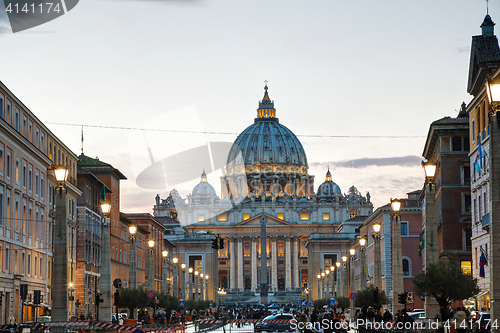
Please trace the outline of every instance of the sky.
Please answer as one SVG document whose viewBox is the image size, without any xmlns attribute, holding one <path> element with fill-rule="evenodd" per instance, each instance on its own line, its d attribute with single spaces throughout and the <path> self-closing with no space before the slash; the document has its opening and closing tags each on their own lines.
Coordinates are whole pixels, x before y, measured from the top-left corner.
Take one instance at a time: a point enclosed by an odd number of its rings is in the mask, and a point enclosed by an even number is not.
<svg viewBox="0 0 500 333">
<path fill-rule="evenodd" d="M 82 152 L 81 131 L 84 124 L 84 154 L 112 164 L 128 177 L 121 184 L 121 210 L 125 212 L 151 212 L 156 194 L 166 198 L 170 189 L 175 188 L 184 196 L 197 184 L 204 167 L 208 170 L 208 180 L 220 194 L 220 173 L 214 160 L 197 160 L 196 155 L 182 153 L 210 143 L 212 156 L 215 141 L 226 147 L 236 139 L 237 134 L 253 123 L 266 80 L 280 121 L 297 135 L 307 154 L 309 173 L 315 175 L 315 188 L 323 182 L 328 167 L 344 194 L 353 184 L 364 195 L 369 191 L 375 208 L 422 187 L 424 179 L 420 161 L 430 123 L 445 116 L 456 117 L 462 101 L 469 102 L 472 98 L 466 93 L 471 37 L 480 34 L 487 3 L 483 0 L 385 0 L 375 1 L 300 0 L 247 1 L 219 0 L 83 0 L 70 11 L 55 20 L 21 32 L 11 33 L 4 9 L 0 6 L 0 80 L 77 155 Z M 500 21 L 500 3 L 492 0 L 488 10 L 494 21 Z M 189 171 L 174 181 L 166 166 Z"/>
</svg>

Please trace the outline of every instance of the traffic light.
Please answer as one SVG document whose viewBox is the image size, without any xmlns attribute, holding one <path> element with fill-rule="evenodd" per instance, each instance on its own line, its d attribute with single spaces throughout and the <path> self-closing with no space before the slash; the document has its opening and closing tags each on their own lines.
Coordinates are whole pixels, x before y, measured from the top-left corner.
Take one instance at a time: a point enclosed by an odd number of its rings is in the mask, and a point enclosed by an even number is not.
<svg viewBox="0 0 500 333">
<path fill-rule="evenodd" d="M 219 238 L 219 249 L 224 249 L 224 242 L 223 238 Z"/>
<path fill-rule="evenodd" d="M 374 291 L 374 301 L 375 305 L 377 305 L 379 301 L 379 291 L 378 286 Z"/>
<path fill-rule="evenodd" d="M 2 305 L 3 297 L 3 293 L 0 293 L 0 308 Z"/>
<path fill-rule="evenodd" d="M 96 293 L 95 298 L 95 303 L 98 305 L 104 301 L 100 296 L 103 294 L 101 293 Z"/>
<path fill-rule="evenodd" d="M 218 239 L 216 238 L 212 240 L 212 248 L 217 250 L 219 248 L 218 245 Z"/>
<path fill-rule="evenodd" d="M 20 296 L 23 301 L 26 301 L 28 292 L 28 285 L 26 284 L 20 284 Z"/>
<path fill-rule="evenodd" d="M 32 303 L 36 304 L 40 304 L 41 302 L 41 290 L 34 290 L 34 302 Z"/>
<path fill-rule="evenodd" d="M 398 303 L 402 304 L 406 304 L 407 302 L 406 300 L 407 296 L 406 291 L 405 293 L 399 294 L 398 295 Z"/>
</svg>

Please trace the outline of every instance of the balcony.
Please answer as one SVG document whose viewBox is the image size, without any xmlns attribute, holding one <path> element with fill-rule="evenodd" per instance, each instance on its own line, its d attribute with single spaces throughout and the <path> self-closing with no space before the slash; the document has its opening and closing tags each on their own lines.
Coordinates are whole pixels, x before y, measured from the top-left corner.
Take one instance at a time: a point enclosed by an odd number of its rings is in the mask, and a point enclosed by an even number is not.
<svg viewBox="0 0 500 333">
<path fill-rule="evenodd" d="M 485 215 L 482 218 L 482 228 L 485 229 L 489 229 L 489 225 L 490 221 L 489 213 Z"/>
</svg>

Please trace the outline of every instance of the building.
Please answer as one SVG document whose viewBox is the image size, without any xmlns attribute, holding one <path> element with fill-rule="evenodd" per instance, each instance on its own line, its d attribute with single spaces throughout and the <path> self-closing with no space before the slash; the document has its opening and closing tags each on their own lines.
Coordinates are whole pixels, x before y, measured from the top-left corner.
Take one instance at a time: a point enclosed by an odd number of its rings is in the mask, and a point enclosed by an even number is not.
<svg viewBox="0 0 500 333">
<path fill-rule="evenodd" d="M 361 252 L 359 246 L 356 247 L 355 274 L 355 283 L 357 287 L 361 280 L 361 274 L 367 274 L 367 284 L 374 284 L 375 278 L 375 268 L 376 264 L 375 257 L 375 241 L 373 225 L 378 222 L 381 226 L 380 233 L 380 241 L 381 275 L 382 289 L 393 305 L 397 304 L 393 298 L 393 251 L 392 247 L 393 235 L 393 214 L 390 203 L 378 208 L 369 216 L 365 220 L 360 228 L 360 237 L 366 239 L 365 251 Z M 407 194 L 407 198 L 401 199 L 401 207 L 400 216 L 402 253 L 403 287 L 405 291 L 413 291 L 413 284 L 411 279 L 422 271 L 422 260 L 419 254 L 419 240 L 421 232 L 422 222 L 422 205 L 419 199 L 420 191 L 414 191 Z M 413 303 L 413 308 L 423 308 L 423 302 L 414 296 Z M 364 252 L 365 258 L 365 262 L 366 268 L 364 272 L 361 268 L 361 257 Z"/>
<path fill-rule="evenodd" d="M 76 199 L 81 193 L 76 185 L 77 172 L 76 167 L 77 157 L 0 81 L 0 215 L 1 219 L 0 230 L 0 291 L 2 295 L 2 304 L 0 308 L 0 323 L 12 321 L 19 322 L 33 320 L 37 316 L 46 314 L 52 304 L 52 282 L 54 265 L 53 258 L 55 207 L 55 201 L 58 193 L 52 169 L 61 164 L 69 169 L 69 176 L 64 188 L 67 194 L 67 220 L 68 232 L 65 236 L 68 242 L 68 261 L 59 263 L 67 268 L 68 274 L 68 292 L 75 283 L 75 244 Z M 25 300 L 20 293 L 21 285 L 27 285 L 27 294 Z M 40 294 L 40 304 L 35 304 L 35 292 Z M 67 308 L 74 311 L 74 302 L 68 302 Z"/>
<path fill-rule="evenodd" d="M 225 176 L 221 177 L 221 200 L 207 180 L 207 175 L 203 171 L 200 182 L 184 200 L 174 188 L 164 200 L 157 194 L 153 215 L 158 219 L 167 218 L 178 221 L 179 225 L 170 222 L 169 233 L 183 233 L 181 225 L 185 227 L 191 237 L 205 233 L 221 236 L 226 247 L 218 252 L 218 286 L 232 292 L 240 291 L 257 292 L 260 281 L 260 235 L 261 214 L 265 213 L 267 238 L 268 278 L 271 285 L 271 292 L 297 291 L 308 286 L 315 273 L 311 272 L 307 246 L 308 239 L 313 234 L 335 234 L 339 226 L 348 219 L 360 215 L 369 215 L 373 209 L 369 194 L 363 196 L 353 185 L 345 195 L 334 181 L 328 169 L 325 180 L 315 191 L 314 176 L 308 173 L 308 163 L 304 148 L 293 132 L 280 123 L 266 85 L 264 96 L 260 102 L 254 122 L 237 137 L 228 155 L 225 171 Z M 179 248 L 177 236 L 166 235 Z M 324 255 L 340 257 L 340 249 Z M 319 257 L 313 260 L 325 260 Z"/>
<path fill-rule="evenodd" d="M 470 182 L 469 141 L 469 121 L 465 105 L 463 103 L 457 118 L 445 117 L 431 123 L 422 156 L 429 162 L 436 165 L 436 171 L 433 184 L 434 190 L 432 191 L 436 205 L 437 237 L 437 250 L 439 258 L 450 256 L 457 257 L 463 270 L 472 273 L 471 268 L 472 259 L 471 252 L 471 201 Z"/>
<path fill-rule="evenodd" d="M 492 257 L 490 242 L 490 167 L 489 163 L 490 147 L 490 132 L 491 126 L 489 113 L 490 107 L 486 94 L 486 88 L 485 84 L 488 77 L 494 78 L 498 76 L 500 51 L 497 38 L 494 34 L 494 23 L 488 14 L 481 25 L 482 35 L 473 36 L 472 41 L 467 90 L 473 97 L 466 108 L 469 118 L 469 132 L 470 142 L 469 165 L 474 166 L 471 170 L 470 180 L 471 184 L 471 208 L 472 235 L 471 239 L 472 257 L 472 268 L 473 276 L 477 278 L 482 292 L 477 296 L 475 308 L 490 310 L 490 265 L 486 265 L 481 269 L 480 259 L 484 257 L 488 263 Z"/>
</svg>

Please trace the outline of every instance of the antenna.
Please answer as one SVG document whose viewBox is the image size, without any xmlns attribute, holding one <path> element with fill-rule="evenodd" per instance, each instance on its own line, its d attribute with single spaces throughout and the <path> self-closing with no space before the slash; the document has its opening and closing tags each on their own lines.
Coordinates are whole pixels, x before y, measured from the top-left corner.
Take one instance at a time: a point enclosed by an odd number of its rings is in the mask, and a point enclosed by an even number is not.
<svg viewBox="0 0 500 333">
<path fill-rule="evenodd" d="M 487 15 L 489 15 L 489 0 L 486 0 L 487 6 Z"/>
<path fill-rule="evenodd" d="M 83 129 L 83 125 L 82 124 L 81 133 L 81 140 L 82 146 L 81 151 L 83 155 L 84 152 L 83 146 L 84 140 Z"/>
</svg>

